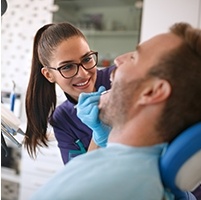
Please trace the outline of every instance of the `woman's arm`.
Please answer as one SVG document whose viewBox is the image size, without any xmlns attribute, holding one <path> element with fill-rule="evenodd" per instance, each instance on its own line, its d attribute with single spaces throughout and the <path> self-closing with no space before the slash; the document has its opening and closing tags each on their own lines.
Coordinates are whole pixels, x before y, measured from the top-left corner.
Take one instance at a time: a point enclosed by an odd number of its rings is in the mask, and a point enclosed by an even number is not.
<svg viewBox="0 0 201 200">
<path fill-rule="evenodd" d="M 54 132 L 56 139 L 57 140 L 63 162 L 65 164 L 71 160 L 71 159 L 84 153 L 86 153 L 87 149 L 91 139 L 91 133 L 87 135 L 86 132 L 81 132 L 78 130 L 69 130 L 66 125 L 66 129 L 60 127 L 63 126 L 60 124 L 58 124 L 62 126 L 52 127 L 54 128 Z M 77 137 L 77 133 L 80 137 L 80 138 Z"/>
<path fill-rule="evenodd" d="M 81 122 L 79 118 L 77 117 L 76 110 L 73 106 L 72 104 L 67 101 L 57 107 L 51 118 L 50 123 L 54 130 L 54 132 L 61 154 L 64 164 L 66 164 L 70 159 L 87 151 L 90 141 L 91 141 L 92 133 L 91 129 Z"/>
</svg>

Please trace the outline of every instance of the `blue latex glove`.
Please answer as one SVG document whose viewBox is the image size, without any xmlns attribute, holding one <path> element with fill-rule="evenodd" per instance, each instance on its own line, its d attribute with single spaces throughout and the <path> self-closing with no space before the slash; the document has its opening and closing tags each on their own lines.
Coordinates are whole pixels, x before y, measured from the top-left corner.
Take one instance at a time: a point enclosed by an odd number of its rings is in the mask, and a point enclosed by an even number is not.
<svg viewBox="0 0 201 200">
<path fill-rule="evenodd" d="M 111 129 L 110 127 L 104 124 L 100 121 L 99 116 L 99 110 L 98 105 L 101 93 L 104 91 L 105 91 L 105 87 L 101 86 L 97 92 L 89 93 L 81 93 L 78 100 L 77 109 L 77 115 L 81 120 L 86 125 L 93 130 L 93 139 L 96 144 L 97 145 L 101 147 L 105 147 L 107 143 L 108 136 Z"/>
</svg>

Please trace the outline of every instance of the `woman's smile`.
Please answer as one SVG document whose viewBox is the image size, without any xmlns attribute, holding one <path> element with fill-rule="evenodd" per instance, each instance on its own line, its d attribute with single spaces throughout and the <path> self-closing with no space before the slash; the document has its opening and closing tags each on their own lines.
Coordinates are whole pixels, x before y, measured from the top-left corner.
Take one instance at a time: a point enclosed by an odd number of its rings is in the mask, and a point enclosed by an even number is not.
<svg viewBox="0 0 201 200">
<path fill-rule="evenodd" d="M 73 84 L 73 86 L 78 88 L 82 88 L 82 89 L 87 87 L 91 84 L 90 83 L 91 78 L 89 78 L 89 79 L 81 81 L 75 84 Z"/>
</svg>

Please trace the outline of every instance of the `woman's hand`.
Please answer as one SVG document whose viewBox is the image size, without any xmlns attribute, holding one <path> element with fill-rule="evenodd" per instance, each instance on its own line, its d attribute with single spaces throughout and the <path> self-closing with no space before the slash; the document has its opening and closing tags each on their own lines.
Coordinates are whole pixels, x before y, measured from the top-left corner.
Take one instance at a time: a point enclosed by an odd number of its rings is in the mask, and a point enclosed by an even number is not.
<svg viewBox="0 0 201 200">
<path fill-rule="evenodd" d="M 97 92 L 89 93 L 81 93 L 78 100 L 77 109 L 77 115 L 81 120 L 84 123 L 90 128 L 92 129 L 93 133 L 93 139 L 96 144 L 101 147 L 105 147 L 107 142 L 108 136 L 111 129 L 110 127 L 102 123 L 99 118 L 99 110 L 98 106 L 101 93 L 105 91 L 105 87 L 101 86 Z"/>
</svg>

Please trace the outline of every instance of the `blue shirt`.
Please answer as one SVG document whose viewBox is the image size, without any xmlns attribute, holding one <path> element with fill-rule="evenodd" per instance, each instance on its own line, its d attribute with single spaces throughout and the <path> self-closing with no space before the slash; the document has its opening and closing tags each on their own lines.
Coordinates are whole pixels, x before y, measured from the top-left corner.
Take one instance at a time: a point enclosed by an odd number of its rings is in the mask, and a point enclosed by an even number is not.
<svg viewBox="0 0 201 200">
<path fill-rule="evenodd" d="M 68 94 L 66 94 L 67 98 L 67 100 L 57 107 L 54 112 L 50 120 L 50 123 L 53 127 L 55 136 L 58 142 L 58 147 L 59 147 L 64 164 L 65 164 L 72 158 L 76 156 L 86 152 L 87 150 L 92 137 L 92 130 L 84 124 L 81 121 L 77 116 L 75 107 L 74 106 L 77 102 L 71 98 Z M 107 90 L 111 88 L 110 84 L 110 75 L 111 71 L 115 68 L 115 66 L 111 66 L 102 70 L 98 70 L 97 73 L 97 78 L 95 86 L 96 90 L 102 85 L 103 87 L 104 85 Z"/>
<path fill-rule="evenodd" d="M 75 158 L 65 165 L 63 169 L 56 174 L 49 182 L 37 191 L 31 199 L 32 200 L 56 200 L 123 200 L 159 200 L 164 199 L 168 200 L 173 199 L 173 195 L 164 190 L 160 177 L 158 161 L 162 151 L 166 144 L 162 144 L 148 147 L 134 147 L 118 144 L 109 144 L 108 147 L 95 150 L 82 155 Z"/>
</svg>

